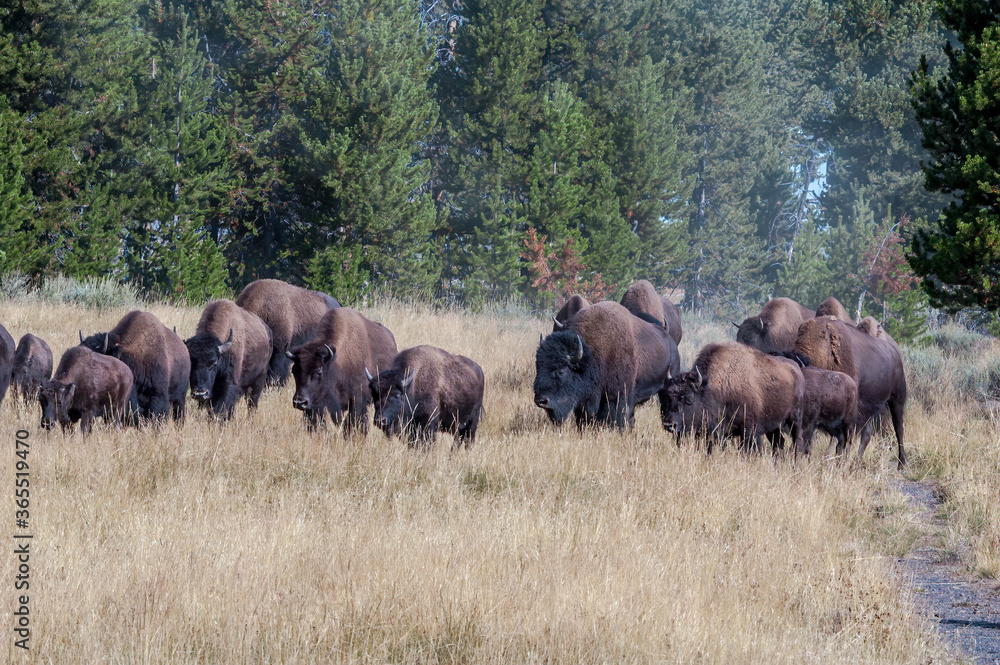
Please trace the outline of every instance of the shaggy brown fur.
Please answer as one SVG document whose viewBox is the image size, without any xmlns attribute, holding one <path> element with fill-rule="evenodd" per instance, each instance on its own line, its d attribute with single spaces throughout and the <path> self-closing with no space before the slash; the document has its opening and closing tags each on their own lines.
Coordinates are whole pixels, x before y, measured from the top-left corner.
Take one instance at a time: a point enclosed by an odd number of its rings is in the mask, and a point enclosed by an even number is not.
<svg viewBox="0 0 1000 665">
<path fill-rule="evenodd" d="M 246 286 L 236 299 L 236 304 L 259 317 L 270 327 L 273 336 L 274 348 L 268 373 L 268 382 L 283 385 L 287 380 L 291 364 L 285 352 L 314 338 L 320 320 L 329 310 L 341 306 L 335 299 L 324 293 L 310 290 L 272 279 L 261 279 L 253 282 Z"/>
<path fill-rule="evenodd" d="M 64 432 L 69 431 L 74 423 L 80 422 L 81 433 L 88 434 L 91 430 L 94 417 L 100 415 L 107 421 L 119 423 L 128 418 L 135 405 L 130 402 L 134 395 L 131 369 L 118 359 L 96 353 L 84 346 L 76 346 L 67 350 L 62 357 L 53 380 L 43 384 L 38 397 L 42 411 L 41 426 L 50 430 L 58 421 Z"/>
<path fill-rule="evenodd" d="M 567 321 L 578 312 L 583 309 L 590 306 L 591 303 L 578 294 L 574 294 L 561 308 L 554 318 L 553 333 L 565 328 Z"/>
<path fill-rule="evenodd" d="M 479 365 L 467 357 L 455 355 L 436 347 L 424 345 L 408 349 L 398 354 L 392 366 L 368 379 L 375 407 L 375 423 L 389 435 L 404 431 L 412 445 L 419 442 L 432 443 L 435 439 L 439 428 L 455 434 L 455 447 L 469 446 L 473 443 L 481 414 L 484 389 L 484 374 Z"/>
<path fill-rule="evenodd" d="M 19 393 L 25 402 L 34 401 L 37 397 L 39 388 L 51 378 L 53 369 L 53 355 L 49 346 L 45 341 L 29 333 L 24 335 L 19 341 L 15 354 L 12 373 L 12 385 L 15 391 Z"/>
<path fill-rule="evenodd" d="M 668 431 L 698 431 L 709 436 L 709 452 L 712 440 L 727 436 L 741 437 L 744 449 L 759 448 L 761 435 L 767 435 L 774 448 L 783 448 L 782 431 L 787 431 L 792 436 L 797 454 L 805 451 L 802 427 L 802 412 L 805 395 L 805 381 L 799 367 L 790 360 L 767 355 L 745 345 L 731 344 L 709 344 L 700 351 L 691 371 L 670 380 L 666 389 L 667 395 L 661 412 L 662 423 Z"/>
<path fill-rule="evenodd" d="M 667 298 L 658 294 L 652 284 L 646 280 L 639 280 L 631 285 L 622 296 L 620 304 L 634 314 L 645 313 L 664 325 L 675 344 L 679 344 L 682 336 L 680 313 L 676 306 Z"/>
<path fill-rule="evenodd" d="M 843 373 L 808 366 L 801 369 L 805 380 L 805 399 L 803 411 L 803 434 L 806 454 L 810 451 L 815 430 L 819 428 L 837 440 L 837 456 L 844 456 L 849 449 L 855 432 L 858 393 L 856 382 L 849 376 Z"/>
<path fill-rule="evenodd" d="M 824 300 L 816 310 L 815 317 L 824 316 L 832 316 L 842 321 L 853 322 L 852 318 L 839 300 L 832 296 Z"/>
<path fill-rule="evenodd" d="M 292 372 L 296 387 L 292 406 L 304 411 L 308 427 L 312 429 L 325 419 L 325 413 L 329 413 L 334 423 L 344 422 L 344 435 L 348 435 L 356 428 L 365 434 L 368 428 L 366 414 L 371 398 L 366 369 L 374 374 L 391 366 L 397 352 L 394 336 L 385 326 L 369 320 L 355 310 L 348 308 L 337 308 L 327 312 L 319 323 L 317 335 L 314 339 L 289 351 L 288 355 L 293 361 Z"/>
<path fill-rule="evenodd" d="M 249 409 L 255 409 L 264 386 L 273 345 L 270 329 L 260 318 L 238 306 L 231 300 L 219 299 L 207 304 L 197 325 L 195 336 L 185 341 L 191 360 L 190 386 L 192 394 L 202 407 L 211 406 L 215 415 L 227 418 L 232 416 L 236 401 L 242 396 L 247 397 Z"/>
<path fill-rule="evenodd" d="M 16 349 L 13 338 L 4 327 L 0 324 L 0 402 L 1 404 L 10 385 Z"/>
<path fill-rule="evenodd" d="M 814 318 L 815 312 L 788 298 L 776 298 L 767 302 L 758 315 L 746 319 L 740 324 L 735 324 L 738 328 L 736 337 L 737 341 L 766 353 L 790 353 L 794 348 L 798 329 L 803 321 Z"/>
<path fill-rule="evenodd" d="M 873 337 L 880 338 L 888 337 L 882 326 L 877 320 L 870 316 L 867 316 L 861 320 L 857 327 L 864 332 Z"/>
<path fill-rule="evenodd" d="M 857 425 L 862 428 L 858 459 L 862 458 L 872 431 L 873 419 L 887 406 L 892 418 L 898 446 L 898 463 L 900 468 L 904 467 L 906 459 L 903 443 L 903 418 L 907 393 L 906 381 L 900 352 L 894 341 L 887 337 L 875 338 L 851 324 L 828 317 L 819 317 L 803 323 L 799 331 L 795 347 L 796 354 L 807 359 L 811 366 L 845 373 L 856 381 L 858 389 Z"/>
<path fill-rule="evenodd" d="M 94 335 L 86 339 L 81 338 L 81 343 L 95 351 L 116 357 L 127 365 L 133 373 L 139 414 L 143 418 L 162 420 L 171 414 L 176 422 L 183 424 L 191 363 L 188 350 L 183 341 L 176 333 L 165 326 L 154 314 L 136 310 L 125 315 L 110 332 Z"/>
<path fill-rule="evenodd" d="M 591 306 L 581 311 L 568 322 L 567 330 L 555 333 L 541 343 L 536 356 L 535 403 L 548 413 L 553 420 L 560 423 L 574 411 L 578 425 L 595 421 L 623 428 L 633 426 L 635 406 L 649 399 L 661 390 L 669 370 L 678 371 L 679 361 L 675 345 L 662 326 L 635 315 L 617 303 L 606 301 Z M 571 353 L 564 352 L 562 348 L 577 350 L 578 339 L 583 348 L 582 359 L 574 361 Z"/>
</svg>

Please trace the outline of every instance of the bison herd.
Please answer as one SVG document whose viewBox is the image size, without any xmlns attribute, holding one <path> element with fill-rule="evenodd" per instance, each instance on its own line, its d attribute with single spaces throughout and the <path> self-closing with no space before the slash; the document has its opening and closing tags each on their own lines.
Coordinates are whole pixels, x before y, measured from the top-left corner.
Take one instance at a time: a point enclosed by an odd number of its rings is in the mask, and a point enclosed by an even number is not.
<svg viewBox="0 0 1000 665">
<path fill-rule="evenodd" d="M 554 333 L 542 339 L 536 354 L 535 402 L 557 425 L 573 414 L 579 426 L 594 422 L 621 428 L 632 427 L 635 407 L 657 394 L 663 428 L 678 435 L 687 432 L 706 436 L 710 452 L 714 443 L 730 437 L 738 438 L 745 450 L 758 450 L 765 436 L 775 450 L 783 449 L 786 434 L 791 440 L 796 454 L 808 454 L 817 428 L 836 439 L 838 455 L 846 455 L 854 435 L 861 434 L 857 458 L 862 458 L 876 420 L 887 411 L 898 443 L 898 464 L 901 469 L 906 459 L 903 443 L 903 414 L 906 398 L 906 382 L 899 348 L 878 322 L 868 317 L 855 326 L 841 303 L 831 296 L 815 312 L 786 297 L 766 302 L 760 313 L 737 324 L 737 343 L 710 344 L 701 349 L 689 371 L 680 373 L 677 346 L 681 337 L 680 317 L 672 302 L 657 295 L 650 283 L 640 280 L 625 293 L 620 304 L 609 302 L 594 304 L 574 295 L 554 317 Z"/>
<path fill-rule="evenodd" d="M 327 295 L 274 280 L 257 280 L 246 287 L 235 301 L 218 299 L 205 305 L 193 336 L 184 341 L 150 312 L 131 311 L 110 331 L 80 337 L 80 345 L 65 351 L 53 375 L 53 354 L 44 340 L 26 333 L 17 345 L 0 325 L 0 401 L 10 386 L 27 401 L 39 401 L 42 427 L 70 429 L 76 421 L 87 434 L 96 415 L 116 423 L 134 425 L 171 419 L 183 424 L 188 389 L 197 405 L 219 419 L 230 419 L 241 396 L 253 411 L 266 385 L 283 385 L 291 373 L 296 387 L 292 402 L 311 431 L 330 419 L 347 433 L 368 433 L 368 405 L 374 405 L 374 423 L 388 435 L 402 435 L 412 446 L 433 442 L 440 429 L 454 434 L 457 446 L 473 443 L 483 408 L 484 373 L 475 361 L 426 344 L 398 352 L 392 331 Z M 783 449 L 786 434 L 797 454 L 808 454 L 816 429 L 836 439 L 838 455 L 845 455 L 859 433 L 858 458 L 863 455 L 875 421 L 886 412 L 892 421 L 898 445 L 898 466 L 904 466 L 903 425 L 906 385 L 899 348 L 878 322 L 869 317 L 856 326 L 838 300 L 829 297 L 814 312 L 787 298 L 772 299 L 755 315 L 737 325 L 736 342 L 702 347 L 688 372 L 680 369 L 681 318 L 677 307 L 644 279 L 631 285 L 620 301 L 591 303 L 576 294 L 554 316 L 553 333 L 539 339 L 533 400 L 556 425 L 573 416 L 578 426 L 597 425 L 632 428 L 636 406 L 658 396 L 662 427 L 678 436 L 690 432 L 707 438 L 708 446 L 733 436 L 746 451 L 759 450 L 765 436 L 775 451 Z"/>
</svg>

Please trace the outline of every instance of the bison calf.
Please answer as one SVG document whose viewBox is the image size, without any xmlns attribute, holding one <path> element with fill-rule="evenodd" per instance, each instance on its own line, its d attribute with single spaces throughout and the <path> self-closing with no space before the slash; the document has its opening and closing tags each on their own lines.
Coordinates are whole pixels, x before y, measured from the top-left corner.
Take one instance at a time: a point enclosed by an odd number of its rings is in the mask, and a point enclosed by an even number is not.
<svg viewBox="0 0 1000 665">
<path fill-rule="evenodd" d="M 74 423 L 79 421 L 82 434 L 88 434 L 91 430 L 94 417 L 100 415 L 107 421 L 118 423 L 130 418 L 136 407 L 131 370 L 118 359 L 96 353 L 83 345 L 68 349 L 62 356 L 54 378 L 41 387 L 38 397 L 42 411 L 41 426 L 45 429 L 51 429 L 57 421 L 65 431 L 69 431 Z"/>
<path fill-rule="evenodd" d="M 292 406 L 304 411 L 308 427 L 313 430 L 329 413 L 334 423 L 344 422 L 344 435 L 349 435 L 356 427 L 366 434 L 368 425 L 366 415 L 371 396 L 365 369 L 370 368 L 377 373 L 391 365 L 397 351 L 394 337 L 387 328 L 366 318 L 351 308 L 337 308 L 327 312 L 320 321 L 316 338 L 287 352 L 287 357 L 293 361 L 292 372 L 296 387 Z"/>
<path fill-rule="evenodd" d="M 849 376 L 841 372 L 827 370 L 808 366 L 801 370 L 805 380 L 805 396 L 802 421 L 805 454 L 809 453 L 815 430 L 819 428 L 837 440 L 836 454 L 841 457 L 849 450 L 855 431 L 858 393 L 856 382 Z"/>
<path fill-rule="evenodd" d="M 12 374 L 12 384 L 14 391 L 21 395 L 22 399 L 27 403 L 37 399 L 38 392 L 42 385 L 51 378 L 53 369 L 53 356 L 50 348 L 44 340 L 29 333 L 25 335 L 20 339 L 15 353 Z"/>
<path fill-rule="evenodd" d="M 469 358 L 452 354 L 439 348 L 424 345 L 412 348 L 399 353 L 391 367 L 373 376 L 366 370 L 374 405 L 374 423 L 390 436 L 404 432 L 412 445 L 419 442 L 433 443 L 439 429 L 451 432 L 455 435 L 455 445 L 469 447 L 474 441 L 481 414 L 484 389 L 484 375 L 480 366 Z"/>
</svg>

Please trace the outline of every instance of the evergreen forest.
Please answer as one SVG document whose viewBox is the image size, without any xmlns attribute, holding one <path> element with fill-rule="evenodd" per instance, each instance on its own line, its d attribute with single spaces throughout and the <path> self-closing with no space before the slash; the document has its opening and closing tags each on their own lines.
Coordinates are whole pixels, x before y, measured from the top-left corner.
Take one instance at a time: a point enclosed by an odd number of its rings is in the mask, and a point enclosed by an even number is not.
<svg viewBox="0 0 1000 665">
<path fill-rule="evenodd" d="M 322 290 L 349 304 L 379 291 L 475 306 L 513 298 L 542 308 L 575 291 L 595 299 L 617 297 L 632 280 L 645 278 L 687 308 L 726 316 L 753 310 L 767 297 L 789 296 L 812 308 L 832 294 L 853 314 L 873 314 L 902 339 L 918 333 L 927 306 L 997 310 L 997 298 L 960 298 L 937 278 L 945 269 L 919 260 L 942 254 L 941 213 L 961 227 L 962 185 L 925 171 L 962 148 L 941 144 L 956 134 L 934 120 L 953 95 L 942 87 L 950 72 L 967 71 L 962 45 L 977 44 L 983 58 L 997 58 L 997 29 L 998 3 L 918 0 L 351 0 L 82 0 L 26 0 L 1 4 L 0 25 L 0 270 L 38 282 L 54 276 L 112 278 L 152 296 L 193 303 L 238 291 L 253 279 L 272 277 Z M 962 6 L 978 7 L 979 19 L 964 17 Z"/>
</svg>

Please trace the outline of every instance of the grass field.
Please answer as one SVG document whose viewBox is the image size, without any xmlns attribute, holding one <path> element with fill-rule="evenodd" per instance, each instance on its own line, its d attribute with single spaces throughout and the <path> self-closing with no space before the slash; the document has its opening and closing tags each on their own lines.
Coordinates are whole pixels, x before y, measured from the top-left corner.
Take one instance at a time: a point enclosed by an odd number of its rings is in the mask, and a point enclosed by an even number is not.
<svg viewBox="0 0 1000 665">
<path fill-rule="evenodd" d="M 897 472 L 888 439 L 874 439 L 864 465 L 852 471 L 823 458 L 826 437 L 818 436 L 813 459 L 802 461 L 742 456 L 731 447 L 708 456 L 693 440 L 678 448 L 660 427 L 656 405 L 640 406 L 632 434 L 552 428 L 531 401 L 535 347 L 552 325 L 515 310 L 471 314 L 384 302 L 362 311 L 393 329 L 400 349 L 425 342 L 473 357 L 486 373 L 486 412 L 474 448 L 452 453 L 448 435 L 431 452 L 416 452 L 374 430 L 364 439 L 345 440 L 334 430 L 308 435 L 291 403 L 292 387 L 268 391 L 252 419 L 241 404 L 232 423 L 214 424 L 190 405 L 184 429 L 111 430 L 99 424 L 89 439 L 39 431 L 37 405 L 25 410 L 8 398 L 0 408 L 4 439 L 0 484 L 12 489 L 15 429 L 31 431 L 31 652 L 13 647 L 14 557 L 9 546 L 2 562 L 4 662 L 85 663 L 580 663 L 613 662 L 804 663 L 909 663 L 952 662 L 893 574 L 893 560 L 914 542 L 905 502 L 886 483 Z M 918 399 L 906 417 L 913 472 L 939 478 L 949 490 L 957 541 L 971 542 L 970 566 L 982 574 L 997 574 L 997 517 L 998 425 L 957 398 L 932 412 Z M 28 330 L 48 340 L 57 357 L 83 333 L 109 329 L 126 310 L 0 303 L 0 320 L 16 338 Z M 701 344 L 730 338 L 729 329 L 707 322 L 687 320 L 681 358 L 687 367 Z M 185 338 L 192 334 L 199 311 L 152 305 L 150 309 Z M 13 490 L 4 517 L 13 523 Z"/>
</svg>

